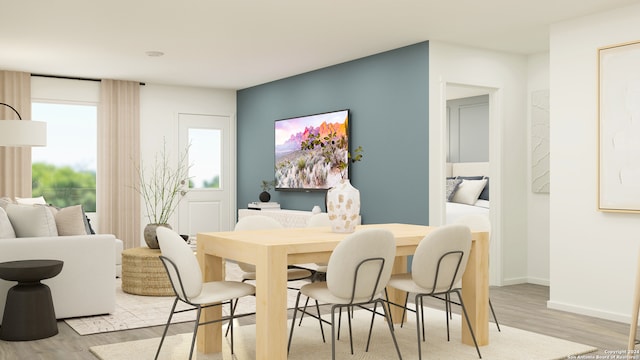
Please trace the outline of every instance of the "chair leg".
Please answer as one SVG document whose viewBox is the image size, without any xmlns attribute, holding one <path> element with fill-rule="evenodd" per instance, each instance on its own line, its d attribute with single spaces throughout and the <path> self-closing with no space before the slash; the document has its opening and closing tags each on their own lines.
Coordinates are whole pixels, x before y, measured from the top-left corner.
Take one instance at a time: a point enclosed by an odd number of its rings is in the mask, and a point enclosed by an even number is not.
<svg viewBox="0 0 640 360">
<path fill-rule="evenodd" d="M 420 360 L 422 359 L 421 354 L 421 346 L 420 335 L 421 321 L 420 322 L 421 315 L 420 317 L 422 311 L 424 311 L 420 305 L 421 303 L 421 298 L 420 294 L 415 296 L 416 314 L 416 329 L 417 333 L 418 353 L 418 359 Z M 423 334 L 423 338 L 424 336 L 424 324 L 422 324 Z"/>
<path fill-rule="evenodd" d="M 489 306 L 495 323 L 499 332 L 501 331 L 498 320 L 497 319 L 495 312 L 490 299 L 489 300 Z"/>
<path fill-rule="evenodd" d="M 231 331 L 231 353 L 233 356 L 234 352 L 234 317 L 235 307 L 232 300 L 229 302 L 230 308 L 230 318 L 228 328 L 229 329 L 230 327 Z M 237 301 L 236 299 L 236 303 L 237 305 Z"/>
<path fill-rule="evenodd" d="M 477 352 L 480 359 L 482 359 L 478 345 L 475 337 L 474 332 L 472 327 L 467 313 L 466 308 L 463 302 L 461 294 L 458 289 L 454 291 L 457 293 L 461 306 L 468 326 Z"/>
<path fill-rule="evenodd" d="M 385 317 L 389 327 L 390 331 L 399 359 L 402 360 L 401 352 L 400 351 L 399 346 L 396 339 L 392 321 L 390 314 L 384 306 L 384 304 L 382 301 L 382 306 Z M 375 306 L 374 304 L 374 308 L 375 310 Z M 380 301 L 382 300 L 377 300 Z M 375 317 L 375 312 L 374 315 Z"/>
<path fill-rule="evenodd" d="M 288 343 L 287 352 L 288 354 L 289 352 L 292 340 L 293 333 L 295 326 L 295 322 L 298 309 L 301 292 L 298 292 L 296 299 L 296 303 L 295 303 L 293 315 L 290 332 Z"/>
<path fill-rule="evenodd" d="M 377 303 L 376 301 L 374 304 L 373 312 L 372 310 L 372 315 L 369 332 L 366 346 L 365 351 L 366 352 L 368 352 L 373 328 L 376 313 Z"/>
<path fill-rule="evenodd" d="M 237 308 L 237 304 L 239 300 L 240 299 L 235 299 L 235 301 L 232 307 L 231 306 L 231 311 L 232 313 L 235 312 L 236 306 Z M 229 326 L 228 326 L 225 333 L 225 337 L 228 336 L 230 330 Z"/>
<path fill-rule="evenodd" d="M 336 307 L 340 307 L 336 305 L 333 305 L 331 309 L 331 316 L 332 336 L 332 360 L 335 360 L 335 345 L 336 341 L 335 332 L 335 311 Z M 341 306 L 340 308 L 340 314 L 341 312 Z"/>
<path fill-rule="evenodd" d="M 154 359 L 157 360 L 158 357 L 169 326 L 177 304 L 178 300 L 177 296 L 174 301 L 173 305 L 163 332 L 156 354 Z"/>
<path fill-rule="evenodd" d="M 320 310 L 318 301 L 316 299 L 315 302 L 317 311 L 320 328 L 323 341 L 323 343 L 326 343 L 325 335 L 324 332 L 323 327 Z"/>
<path fill-rule="evenodd" d="M 349 338 L 351 351 L 351 355 L 355 354 L 354 353 L 353 346 L 352 327 L 352 321 L 351 323 L 352 316 L 349 311 L 351 309 L 353 312 L 353 308 L 351 306 L 347 306 L 347 314 L 349 333 Z"/>
<path fill-rule="evenodd" d="M 197 330 L 198 330 L 201 312 L 201 306 L 197 305 L 197 315 L 194 327 L 190 351 L 188 360 L 191 360 L 192 358 L 193 353 L 197 334 Z"/>
</svg>

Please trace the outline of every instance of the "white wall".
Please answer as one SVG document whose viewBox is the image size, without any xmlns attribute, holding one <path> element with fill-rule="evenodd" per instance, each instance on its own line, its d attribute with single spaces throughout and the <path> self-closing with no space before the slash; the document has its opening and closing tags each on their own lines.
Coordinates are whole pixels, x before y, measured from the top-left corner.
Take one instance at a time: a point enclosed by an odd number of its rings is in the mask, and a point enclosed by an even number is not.
<svg viewBox="0 0 640 360">
<path fill-rule="evenodd" d="M 490 180 L 492 234 L 491 255 L 491 285 L 500 285 L 527 282 L 527 209 L 526 205 L 527 177 L 527 115 L 526 110 L 527 58 L 522 55 L 510 54 L 429 41 L 429 141 L 430 147 L 429 170 L 430 225 L 442 224 L 444 219 L 445 157 L 446 152 L 445 105 L 447 84 L 468 85 L 488 88 L 490 95 L 490 149 L 491 175 Z"/>
<path fill-rule="evenodd" d="M 640 214 L 605 213 L 597 211 L 597 141 L 598 137 L 597 106 L 597 49 L 602 46 L 640 40 L 640 4 L 616 10 L 556 24 L 550 28 L 550 46 L 551 156 L 550 234 L 550 294 L 549 307 L 621 321 L 629 321 L 640 237 L 639 232 Z"/>
<path fill-rule="evenodd" d="M 527 114 L 528 147 L 527 158 L 527 185 L 526 189 L 528 210 L 527 219 L 527 282 L 549 286 L 549 193 L 535 193 L 531 190 L 532 166 L 531 128 L 532 100 L 532 93 L 542 90 L 549 90 L 549 53 L 531 55 L 528 59 Z M 554 185 L 550 184 L 553 192 Z"/>
<path fill-rule="evenodd" d="M 141 87 L 140 93 L 141 121 L 141 139 L 140 143 L 141 155 L 141 160 L 148 163 L 152 163 L 156 153 L 162 150 L 163 138 L 166 138 L 167 150 L 173 154 L 177 154 L 184 150 L 178 149 L 178 113 L 184 113 L 214 115 L 231 115 L 235 122 L 236 104 L 236 91 L 215 89 L 148 84 Z M 142 222 L 141 234 L 145 225 L 148 223 L 143 202 L 142 204 Z M 176 224 L 175 214 L 169 223 Z M 141 235 L 141 247 L 146 245 Z M 232 198 L 235 200 L 236 194 L 232 194 Z"/>
</svg>

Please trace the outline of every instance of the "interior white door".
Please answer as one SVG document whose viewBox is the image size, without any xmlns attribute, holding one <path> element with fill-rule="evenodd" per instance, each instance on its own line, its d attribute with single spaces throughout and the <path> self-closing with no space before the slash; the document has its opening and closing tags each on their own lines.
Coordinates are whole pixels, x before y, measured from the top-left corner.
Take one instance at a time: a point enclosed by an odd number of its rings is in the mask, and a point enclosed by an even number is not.
<svg viewBox="0 0 640 360">
<path fill-rule="evenodd" d="M 198 232 L 231 231 L 233 219 L 235 192 L 235 177 L 232 170 L 231 160 L 234 147 L 233 142 L 231 116 L 188 114 L 179 114 L 179 144 L 181 149 L 188 148 L 189 178 L 184 184 L 181 201 L 178 212 L 178 220 L 180 233 L 195 236 Z"/>
</svg>

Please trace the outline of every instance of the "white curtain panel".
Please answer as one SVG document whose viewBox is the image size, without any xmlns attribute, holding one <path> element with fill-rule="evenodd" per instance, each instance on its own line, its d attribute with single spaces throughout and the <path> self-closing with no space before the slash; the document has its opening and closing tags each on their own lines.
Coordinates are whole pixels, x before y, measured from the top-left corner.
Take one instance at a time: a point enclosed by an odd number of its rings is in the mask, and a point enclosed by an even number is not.
<svg viewBox="0 0 640 360">
<path fill-rule="evenodd" d="M 31 147 L 0 147 L 0 196 L 19 197 L 31 197 L 32 192 Z M 15 108 L 20 114 L 22 118 L 27 120 L 31 119 L 31 88 L 30 73 L 7 71 L 0 71 L 0 102 L 6 103 Z M 0 105 L 0 120 L 18 120 L 17 115 L 9 107 Z"/>
<path fill-rule="evenodd" d="M 129 81 L 101 80 L 100 103 L 98 115 L 98 149 L 97 194 L 98 232 L 113 234 L 123 241 L 125 249 L 140 246 L 141 224 L 140 195 L 133 189 L 137 187 L 138 179 L 136 168 L 140 161 L 140 150 L 139 146 L 140 126 L 139 83 Z"/>
</svg>

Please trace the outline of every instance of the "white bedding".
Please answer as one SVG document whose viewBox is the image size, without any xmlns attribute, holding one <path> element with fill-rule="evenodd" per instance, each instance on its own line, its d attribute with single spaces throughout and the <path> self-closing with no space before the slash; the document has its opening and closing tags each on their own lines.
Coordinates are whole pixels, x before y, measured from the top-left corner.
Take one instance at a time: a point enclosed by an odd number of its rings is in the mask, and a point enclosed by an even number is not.
<svg viewBox="0 0 640 360">
<path fill-rule="evenodd" d="M 489 201 L 483 200 L 478 200 L 475 205 L 475 206 L 452 202 L 446 202 L 446 224 L 454 223 L 460 218 L 466 215 L 475 214 L 479 214 L 489 216 Z"/>
</svg>

